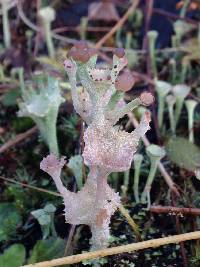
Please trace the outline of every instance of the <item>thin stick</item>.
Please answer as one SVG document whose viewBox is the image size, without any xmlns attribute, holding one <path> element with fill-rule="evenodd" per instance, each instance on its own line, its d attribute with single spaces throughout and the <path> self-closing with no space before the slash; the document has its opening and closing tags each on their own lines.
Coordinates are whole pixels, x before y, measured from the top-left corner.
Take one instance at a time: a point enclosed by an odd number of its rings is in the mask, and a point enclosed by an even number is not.
<svg viewBox="0 0 200 267">
<path fill-rule="evenodd" d="M 128 9 L 127 11 L 120 20 L 116 23 L 114 27 L 96 43 L 95 48 L 99 49 L 117 30 L 121 27 L 123 26 L 123 25 L 131 14 L 134 12 L 138 5 L 140 1 L 141 0 L 132 0 L 132 4 Z"/>
<path fill-rule="evenodd" d="M 171 190 L 178 196 L 180 196 L 180 195 L 177 189 L 176 185 L 173 181 L 170 175 L 169 175 L 161 162 L 159 162 L 158 167 L 163 177 Z M 133 113 L 129 113 L 128 116 L 130 120 L 136 129 L 137 126 L 138 127 L 139 124 L 135 117 Z M 146 147 L 150 145 L 150 143 L 146 136 L 142 136 L 144 137 L 141 137 L 143 142 Z"/>
<path fill-rule="evenodd" d="M 59 266 L 67 264 L 74 264 L 85 260 L 94 259 L 99 257 L 103 257 L 111 255 L 114 255 L 127 252 L 128 253 L 129 253 L 143 249 L 152 248 L 158 247 L 164 245 L 178 243 L 183 241 L 200 239 L 200 231 L 194 231 L 196 232 L 192 232 L 184 234 L 177 235 L 161 238 L 145 241 L 137 243 L 134 243 L 127 245 L 104 249 L 92 252 L 89 252 L 61 258 L 43 262 L 22 266 L 25 267 L 52 267 Z"/>
<path fill-rule="evenodd" d="M 172 12 L 168 12 L 162 9 L 156 8 L 155 9 L 154 7 L 153 12 L 167 17 L 172 19 L 173 20 L 182 20 L 190 24 L 197 26 L 199 25 L 199 22 L 189 18 L 185 17 L 184 18 L 179 16 L 179 15 L 171 13 Z"/>
<path fill-rule="evenodd" d="M 20 186 L 29 188 L 35 190 L 46 193 L 56 196 L 60 196 L 60 197 L 62 196 L 58 193 L 51 191 L 41 188 L 26 184 L 27 183 L 23 183 L 13 180 L 15 179 L 8 178 L 1 176 L 0 175 L 0 179 L 5 181 L 8 182 L 14 183 L 20 185 Z"/>
<path fill-rule="evenodd" d="M 9 140 L 0 147 L 0 153 L 3 153 L 4 152 L 13 146 L 24 140 L 25 138 L 29 137 L 37 131 L 37 127 L 35 126 L 25 132 L 23 133 L 19 133 L 21 134 L 16 135 L 14 139 L 11 139 Z"/>
<path fill-rule="evenodd" d="M 139 79 L 146 82 L 147 83 L 151 85 L 155 85 L 155 81 L 147 76 L 147 75 L 139 73 L 135 71 L 132 71 L 133 76 L 134 76 Z"/>
<path fill-rule="evenodd" d="M 22 0 L 18 0 L 17 3 L 17 5 L 18 13 L 21 19 L 28 27 L 37 32 L 41 32 L 42 28 L 38 26 L 31 22 L 24 13 L 22 6 Z M 73 44 L 77 42 L 77 40 L 70 38 L 65 37 L 61 35 L 59 35 L 53 32 L 51 32 L 52 37 L 56 39 L 64 42 L 71 43 Z"/>
<path fill-rule="evenodd" d="M 64 253 L 64 257 L 65 256 L 69 255 L 69 248 L 70 248 L 73 237 L 75 231 L 76 225 L 71 225 L 71 226 L 68 237 L 67 242 Z"/>
<path fill-rule="evenodd" d="M 153 10 L 154 0 L 146 0 L 145 13 L 146 13 L 145 18 L 145 23 L 144 30 L 145 30 L 143 42 L 142 48 L 145 50 L 147 50 L 148 41 L 147 37 L 147 33 L 148 33 L 150 27 L 151 19 L 153 12 Z"/>
<path fill-rule="evenodd" d="M 74 31 L 79 32 L 81 28 L 80 26 L 74 27 L 73 25 L 72 27 L 68 26 L 65 26 L 61 27 L 54 29 L 54 33 L 62 33 L 68 31 Z M 89 26 L 88 28 L 87 26 L 87 31 L 90 32 L 107 32 L 111 30 L 111 27 L 97 27 Z"/>
<path fill-rule="evenodd" d="M 151 206 L 150 208 L 150 212 L 156 213 L 159 214 L 163 214 L 176 215 L 181 216 L 186 215 L 191 216 L 189 215 L 198 216 L 200 215 L 200 209 L 198 208 L 189 208 L 181 207 L 165 206 Z"/>
<path fill-rule="evenodd" d="M 186 251 L 184 242 L 181 241 L 180 244 L 180 252 L 182 257 L 183 263 L 183 267 L 188 267 L 189 265 L 188 266 L 188 261 L 186 253 Z M 175 224 L 177 233 L 180 234 L 182 233 L 181 227 L 180 220 L 178 215 L 175 215 Z M 173 194 L 171 194 L 172 200 L 172 205 L 175 206 L 176 206 L 176 196 Z"/>
</svg>

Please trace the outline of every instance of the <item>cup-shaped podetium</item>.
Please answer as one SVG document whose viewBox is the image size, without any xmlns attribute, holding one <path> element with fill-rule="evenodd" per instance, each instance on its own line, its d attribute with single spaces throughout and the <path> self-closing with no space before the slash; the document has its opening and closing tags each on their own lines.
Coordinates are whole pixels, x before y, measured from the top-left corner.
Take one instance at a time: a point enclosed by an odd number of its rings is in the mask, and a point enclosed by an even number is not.
<svg viewBox="0 0 200 267">
<path fill-rule="evenodd" d="M 190 87 L 184 84 L 178 84 L 174 86 L 173 86 L 172 90 L 173 94 L 174 95 L 176 99 L 175 116 L 175 120 L 176 126 L 180 117 L 181 113 L 185 98 L 186 98 L 189 93 L 191 89 Z"/>
<path fill-rule="evenodd" d="M 11 38 L 10 27 L 8 15 L 9 6 L 9 2 L 11 1 L 7 0 L 2 0 L 0 1 L 2 8 L 2 16 L 3 32 L 3 37 L 5 46 L 7 49 L 10 48 L 11 44 Z"/>
<path fill-rule="evenodd" d="M 51 7 L 43 7 L 45 8 L 41 8 L 38 12 L 38 15 L 41 21 L 41 22 L 43 29 L 46 41 L 46 43 L 48 51 L 50 58 L 55 58 L 55 51 L 52 38 L 51 31 L 51 24 L 55 19 L 56 14 L 54 9 Z"/>
<path fill-rule="evenodd" d="M 172 90 L 172 85 L 164 81 L 158 80 L 155 82 L 156 88 L 155 86 L 158 97 L 158 122 L 159 128 L 162 128 L 163 122 L 164 110 L 165 102 L 165 98 L 168 93 Z"/>
<path fill-rule="evenodd" d="M 155 177 L 156 172 L 159 161 L 166 155 L 165 149 L 164 148 L 154 144 L 150 144 L 146 149 L 146 152 L 150 160 L 150 169 L 149 173 L 144 190 L 141 197 L 141 201 L 145 203 L 147 199 L 148 207 L 149 209 L 151 204 L 150 196 L 150 192 L 153 181 Z"/>
<path fill-rule="evenodd" d="M 157 77 L 157 65 L 156 60 L 157 62 L 156 57 L 156 40 L 158 36 L 158 32 L 156 31 L 149 31 L 147 35 L 148 36 L 149 46 L 149 50 L 152 64 L 152 68 L 154 77 Z"/>
<path fill-rule="evenodd" d="M 170 127 L 173 134 L 175 134 L 175 124 L 174 111 L 174 107 L 176 100 L 174 96 L 173 95 L 169 95 L 166 97 L 166 101 L 168 108 L 169 117 L 170 123 Z"/>
<path fill-rule="evenodd" d="M 182 20 L 178 20 L 172 25 L 174 26 L 174 30 L 176 39 L 177 46 L 179 46 L 181 42 L 181 40 L 183 36 L 194 28 L 194 26 Z M 187 0 L 183 2 L 185 2 L 185 3 L 189 0 Z M 190 0 L 189 1 L 190 3 Z"/>
<path fill-rule="evenodd" d="M 33 89 L 32 85 L 27 86 L 22 92 L 22 100 L 24 101 L 19 102 L 19 109 L 18 116 L 23 117 L 28 117 L 32 118 L 37 125 L 40 131 L 42 137 L 48 146 L 51 153 L 57 156 L 59 155 L 58 149 L 56 129 L 56 125 L 59 107 L 61 103 L 65 101 L 61 95 L 58 81 L 56 78 L 48 76 L 48 80 L 46 84 L 41 81 L 39 83 L 39 92 Z"/>
<path fill-rule="evenodd" d="M 194 129 L 193 131 L 194 125 L 193 127 L 194 121 L 194 112 L 196 107 L 198 103 L 197 101 L 190 99 L 188 100 L 186 100 L 185 103 L 187 109 L 188 117 L 188 125 L 189 137 L 189 141 L 193 143 L 194 143 Z"/>
<path fill-rule="evenodd" d="M 184 33 L 183 24 L 181 20 L 177 20 L 174 24 L 174 26 L 173 24 L 176 38 L 177 45 L 180 45 L 181 39 Z"/>
</svg>

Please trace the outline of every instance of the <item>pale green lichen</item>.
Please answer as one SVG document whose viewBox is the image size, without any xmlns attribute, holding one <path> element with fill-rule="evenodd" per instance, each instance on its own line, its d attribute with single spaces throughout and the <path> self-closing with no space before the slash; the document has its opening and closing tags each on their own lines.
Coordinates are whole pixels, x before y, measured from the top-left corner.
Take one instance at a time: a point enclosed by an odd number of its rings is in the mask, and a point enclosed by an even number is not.
<svg viewBox="0 0 200 267">
<path fill-rule="evenodd" d="M 40 131 L 42 137 L 47 144 L 49 148 L 50 152 L 58 156 L 59 155 L 56 131 L 56 127 L 59 105 L 65 101 L 61 94 L 58 81 L 56 78 L 48 76 L 46 85 L 43 81 L 38 82 L 40 88 L 35 89 L 32 84 L 27 85 L 22 91 L 22 101 L 19 102 L 19 109 L 18 116 L 23 117 L 28 117 L 32 118 L 37 125 Z"/>
</svg>

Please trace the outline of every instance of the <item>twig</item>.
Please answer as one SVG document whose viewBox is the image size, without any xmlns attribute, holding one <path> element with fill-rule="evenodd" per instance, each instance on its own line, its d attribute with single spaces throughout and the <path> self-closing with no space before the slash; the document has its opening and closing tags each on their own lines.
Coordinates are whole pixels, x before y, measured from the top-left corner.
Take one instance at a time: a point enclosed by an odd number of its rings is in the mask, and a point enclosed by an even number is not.
<svg viewBox="0 0 200 267">
<path fill-rule="evenodd" d="M 46 193 L 56 196 L 60 196 L 60 197 L 62 196 L 58 193 L 51 191 L 45 189 L 30 185 L 25 183 L 19 182 L 13 179 L 1 176 L 0 175 L 0 179 L 5 181 L 8 182 L 13 183 L 19 185 L 23 187 L 25 187 L 35 190 L 45 193 Z"/>
<path fill-rule="evenodd" d="M 41 27 L 39 27 L 33 23 L 28 19 L 24 13 L 22 6 L 22 0 L 18 0 L 17 3 L 17 5 L 18 13 L 21 19 L 28 27 L 37 32 L 41 32 L 42 31 Z M 57 34 L 52 31 L 51 33 L 52 37 L 56 39 L 64 42 L 71 43 L 73 44 L 77 42 L 77 40 L 70 38 L 65 37 Z"/>
<path fill-rule="evenodd" d="M 188 261 L 185 248 L 184 242 L 181 241 L 180 244 L 180 251 L 182 258 L 183 262 L 183 266 L 186 267 L 188 267 Z M 182 230 L 181 232 L 181 227 L 179 217 L 178 215 L 175 215 L 175 221 L 176 229 L 178 234 L 181 234 Z M 173 193 L 172 195 L 172 205 L 175 206 L 176 206 L 176 197 Z"/>
<path fill-rule="evenodd" d="M 147 58 L 146 56 L 147 64 L 147 74 L 150 79 L 152 78 L 152 73 L 151 68 L 152 70 L 152 64 L 149 49 L 149 43 L 147 35 L 149 31 L 151 22 L 152 14 L 153 14 L 153 10 L 154 0 L 146 0 L 146 12 L 145 27 L 145 32 L 143 44 L 143 49 L 147 51 Z M 151 88 L 150 88 L 152 92 L 152 88 L 150 85 Z"/>
<path fill-rule="evenodd" d="M 164 213 L 165 214 L 176 215 L 180 216 L 187 215 L 199 216 L 200 214 L 200 209 L 198 208 L 188 208 L 182 207 L 184 208 L 179 207 L 167 206 L 151 206 L 150 211 L 151 212 L 160 214 Z"/>
<path fill-rule="evenodd" d="M 142 46 L 143 50 L 147 50 L 147 44 L 148 46 L 147 38 L 147 34 L 149 30 L 151 21 L 152 13 L 153 15 L 153 10 L 154 0 L 146 0 L 146 5 L 145 10 L 146 8 L 145 13 L 146 13 L 145 20 L 145 30 L 144 35 L 143 44 Z"/>
<path fill-rule="evenodd" d="M 99 49 L 117 30 L 121 27 L 123 26 L 123 25 L 131 14 L 134 12 L 138 5 L 140 1 L 141 0 L 132 0 L 132 4 L 128 9 L 127 11 L 120 20 L 116 23 L 114 27 L 96 43 L 95 48 Z"/>
<path fill-rule="evenodd" d="M 0 94 L 3 94 L 11 90 L 16 89 L 16 88 L 18 85 L 18 83 L 16 82 L 11 83 L 13 84 L 9 83 L 4 83 L 0 84 Z"/>
<path fill-rule="evenodd" d="M 145 28 L 145 32 L 143 44 L 143 49 L 146 49 L 147 52 L 146 57 L 147 75 L 149 79 L 151 79 L 155 78 L 152 74 L 153 64 L 152 59 L 150 53 L 149 41 L 148 37 L 148 33 L 150 29 L 150 26 L 153 13 L 154 0 L 146 0 L 146 11 Z M 155 101 L 152 105 L 152 119 L 155 127 L 155 131 L 156 137 L 159 137 L 159 133 L 158 131 L 159 127 L 158 126 L 158 122 L 156 112 L 156 110 Z M 151 95 L 155 95 L 154 85 L 150 84 L 148 86 L 149 91 L 153 94 Z"/>
<path fill-rule="evenodd" d="M 173 181 L 170 175 L 169 175 L 161 162 L 159 162 L 158 167 L 163 177 L 171 190 L 171 191 L 175 193 L 175 195 L 180 196 L 180 195 L 177 189 L 176 185 Z M 128 116 L 130 120 L 134 126 L 136 128 L 139 124 L 133 113 L 129 113 Z M 146 147 L 150 145 L 150 143 L 146 136 L 143 136 L 142 139 L 143 142 Z"/>
<path fill-rule="evenodd" d="M 197 231 L 188 233 L 185 234 L 175 235 L 167 237 L 150 240 L 137 243 L 133 243 L 128 245 L 124 245 L 116 247 L 99 250 L 75 255 L 61 258 L 43 262 L 22 266 L 25 267 L 52 267 L 59 266 L 67 264 L 73 264 L 78 263 L 85 260 L 94 259 L 99 257 L 103 257 L 111 255 L 115 255 L 121 253 L 126 253 L 124 252 L 130 253 L 134 251 L 142 250 L 143 249 L 159 247 L 160 246 L 170 244 L 179 243 L 184 241 L 200 239 L 200 231 Z"/>
<path fill-rule="evenodd" d="M 64 253 L 64 257 L 65 256 L 69 255 L 69 250 L 73 237 L 75 231 L 76 225 L 71 225 L 71 226 L 68 237 L 67 242 Z"/>
<path fill-rule="evenodd" d="M 154 80 L 148 77 L 147 75 L 139 73 L 135 71 L 132 71 L 133 76 L 135 76 L 135 77 L 140 79 L 141 80 L 142 80 L 151 85 L 154 85 L 155 84 Z"/>
<path fill-rule="evenodd" d="M 81 27 L 80 26 L 74 27 L 70 26 L 72 27 L 68 26 L 62 26 L 64 27 L 60 27 L 53 30 L 55 34 L 56 33 L 62 33 L 67 31 L 71 31 L 80 32 Z M 87 26 L 87 31 L 90 32 L 107 32 L 111 30 L 111 27 L 97 27 L 89 26 L 88 28 Z"/>
<path fill-rule="evenodd" d="M 154 8 L 153 11 L 155 13 L 165 16 L 174 20 L 182 20 L 190 24 L 197 26 L 199 25 L 199 22 L 189 18 L 185 17 L 184 18 L 179 16 L 180 15 L 173 14 L 164 10 L 158 8 Z"/>
<path fill-rule="evenodd" d="M 189 95 L 190 97 L 198 102 L 200 102 L 200 98 L 191 93 Z"/>
<path fill-rule="evenodd" d="M 4 144 L 0 147 L 0 153 L 2 153 L 9 149 L 13 146 L 24 140 L 25 138 L 29 137 L 37 131 L 37 127 L 35 126 L 23 133 L 21 133 L 15 136 L 15 139 L 11 139 L 9 140 Z"/>
</svg>

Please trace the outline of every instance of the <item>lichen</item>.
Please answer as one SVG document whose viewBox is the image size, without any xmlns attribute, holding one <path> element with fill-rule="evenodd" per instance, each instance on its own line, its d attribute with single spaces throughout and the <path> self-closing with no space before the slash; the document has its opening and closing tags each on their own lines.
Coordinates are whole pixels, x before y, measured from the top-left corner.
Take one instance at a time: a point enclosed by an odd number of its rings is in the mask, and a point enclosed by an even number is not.
<svg viewBox="0 0 200 267">
<path fill-rule="evenodd" d="M 71 86 L 72 97 L 75 110 L 82 118 L 86 122 L 87 128 L 84 133 L 84 150 L 82 155 L 85 165 L 88 166 L 90 171 L 86 182 L 82 189 L 76 193 L 71 192 L 64 187 L 61 180 L 60 175 L 63 164 L 63 159 L 57 160 L 54 155 L 47 156 L 41 163 L 41 169 L 49 173 L 55 181 L 58 190 L 63 196 L 65 207 L 65 217 L 67 222 L 73 224 L 86 224 L 90 226 L 92 233 L 92 250 L 102 248 L 108 245 L 110 218 L 120 204 L 120 199 L 118 194 L 111 189 L 107 182 L 108 175 L 112 172 L 126 171 L 130 168 L 134 153 L 136 152 L 140 137 L 144 135 L 149 128 L 150 118 L 150 113 L 146 112 L 143 116 L 139 125 L 133 132 L 129 133 L 120 129 L 116 124 L 120 118 L 127 114 L 140 104 L 148 105 L 152 103 L 154 97 L 149 93 L 144 93 L 139 97 L 126 104 L 123 100 L 124 92 L 131 89 L 135 81 L 131 76 L 131 72 L 127 70 L 122 71 L 128 63 L 123 49 L 117 49 L 114 54 L 112 66 L 107 66 L 99 67 L 96 63 L 97 58 L 95 50 L 88 47 L 85 42 L 81 42 L 71 49 L 69 53 L 69 58 L 63 63 L 67 72 Z M 83 85 L 83 91 L 79 93 L 77 85 L 77 80 Z M 52 162 L 56 171 L 50 172 Z"/>
<path fill-rule="evenodd" d="M 47 144 L 49 148 L 50 152 L 58 156 L 59 153 L 58 148 L 56 130 L 56 125 L 59 107 L 64 101 L 64 99 L 61 95 L 58 80 L 51 76 L 47 76 L 47 82 L 41 81 L 39 83 L 39 88 L 35 88 L 35 84 L 26 84 L 26 87 L 22 91 L 22 101 L 19 102 L 19 107 L 18 116 L 23 117 L 30 117 L 35 122 L 39 129 L 42 137 Z"/>
</svg>

